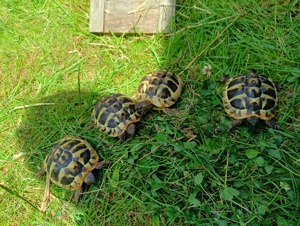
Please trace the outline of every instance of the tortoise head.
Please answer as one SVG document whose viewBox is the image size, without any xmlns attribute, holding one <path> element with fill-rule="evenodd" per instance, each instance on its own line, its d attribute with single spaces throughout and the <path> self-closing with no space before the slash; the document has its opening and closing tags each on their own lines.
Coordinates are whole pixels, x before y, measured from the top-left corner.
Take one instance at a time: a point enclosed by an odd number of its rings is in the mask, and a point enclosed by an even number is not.
<svg viewBox="0 0 300 226">
<path fill-rule="evenodd" d="M 129 125 L 128 126 L 126 130 L 127 134 L 132 135 L 134 135 L 136 131 L 136 125 L 133 123 Z"/>
<path fill-rule="evenodd" d="M 86 175 L 84 179 L 84 183 L 85 183 L 89 185 L 94 183 L 96 179 L 95 180 L 95 175 L 91 172 L 90 172 L 87 174 Z"/>
<path fill-rule="evenodd" d="M 135 110 L 136 110 L 138 114 L 144 115 L 148 113 L 148 111 L 150 111 L 154 106 L 150 101 L 146 100 L 144 101 L 138 101 L 135 105 Z"/>
<path fill-rule="evenodd" d="M 129 124 L 126 130 L 126 131 L 123 132 L 119 137 L 121 141 L 121 142 L 125 142 L 127 135 L 127 134 L 133 136 L 136 132 L 136 127 L 135 123 L 130 123 L 132 124 Z"/>
<path fill-rule="evenodd" d="M 247 117 L 247 121 L 251 126 L 255 126 L 259 121 L 259 118 L 255 117 L 249 117 L 248 119 Z"/>
</svg>

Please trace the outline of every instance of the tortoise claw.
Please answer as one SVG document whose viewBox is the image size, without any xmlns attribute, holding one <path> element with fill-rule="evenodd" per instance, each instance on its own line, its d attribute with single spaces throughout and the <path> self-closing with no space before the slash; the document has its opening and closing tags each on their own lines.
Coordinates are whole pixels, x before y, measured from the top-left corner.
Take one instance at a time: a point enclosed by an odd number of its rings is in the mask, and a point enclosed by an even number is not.
<svg viewBox="0 0 300 226">
<path fill-rule="evenodd" d="M 233 121 L 230 125 L 227 131 L 228 132 L 234 128 L 239 125 L 243 122 L 243 119 L 238 119 L 234 121 Z"/>
<path fill-rule="evenodd" d="M 109 160 L 104 160 L 100 162 L 99 162 L 95 168 L 98 169 L 104 168 L 109 166 L 111 163 Z"/>
<path fill-rule="evenodd" d="M 276 129 L 281 129 L 281 127 L 274 121 L 270 120 L 266 120 L 265 123 L 270 127 Z"/>
</svg>

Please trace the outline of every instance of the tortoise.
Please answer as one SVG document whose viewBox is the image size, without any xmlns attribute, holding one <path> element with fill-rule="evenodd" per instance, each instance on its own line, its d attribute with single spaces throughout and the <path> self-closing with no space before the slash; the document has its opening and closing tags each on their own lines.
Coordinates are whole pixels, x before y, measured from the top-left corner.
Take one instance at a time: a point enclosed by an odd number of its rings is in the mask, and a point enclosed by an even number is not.
<svg viewBox="0 0 300 226">
<path fill-rule="evenodd" d="M 115 137 L 119 137 L 121 141 L 125 141 L 127 134 L 134 135 L 136 131 L 136 127 L 135 123 L 141 120 L 141 119 L 146 113 L 149 109 L 149 106 L 145 105 L 140 107 L 136 111 L 136 104 L 133 99 L 122 94 L 118 93 L 119 94 L 111 94 L 104 97 L 99 100 L 95 106 L 92 113 L 92 119 L 94 123 L 95 127 L 99 128 L 99 130 L 105 133 L 110 136 Z"/>
<path fill-rule="evenodd" d="M 52 182 L 61 187 L 70 190 L 77 190 L 75 195 L 75 199 L 76 203 L 78 203 L 83 183 L 90 184 L 95 183 L 95 177 L 92 171 L 95 169 L 99 169 L 104 167 L 108 165 L 109 161 L 105 160 L 98 163 L 99 158 L 98 154 L 90 144 L 86 141 L 78 137 L 72 136 L 67 136 L 54 144 L 51 150 L 44 160 L 43 165 L 39 170 L 38 175 L 41 176 L 45 173 L 47 173 L 47 177 L 49 177 Z"/>
<path fill-rule="evenodd" d="M 258 74 L 251 72 L 246 74 L 241 74 L 229 79 L 226 84 L 222 100 L 224 107 L 226 113 L 236 120 L 231 123 L 229 130 L 240 124 L 245 120 L 251 125 L 254 126 L 262 119 L 268 126 L 278 129 L 279 127 L 275 122 L 271 120 L 275 115 L 275 109 L 277 105 L 278 101 L 278 97 L 277 90 L 276 86 L 271 79 L 263 75 Z"/>
<path fill-rule="evenodd" d="M 175 104 L 181 95 L 183 87 L 183 82 L 181 78 L 172 73 L 168 71 L 154 71 L 149 73 L 142 78 L 139 84 L 136 97 L 137 100 L 136 109 L 143 108 L 145 105 L 157 110 L 162 110 L 168 114 L 175 112 L 168 108 Z"/>
</svg>

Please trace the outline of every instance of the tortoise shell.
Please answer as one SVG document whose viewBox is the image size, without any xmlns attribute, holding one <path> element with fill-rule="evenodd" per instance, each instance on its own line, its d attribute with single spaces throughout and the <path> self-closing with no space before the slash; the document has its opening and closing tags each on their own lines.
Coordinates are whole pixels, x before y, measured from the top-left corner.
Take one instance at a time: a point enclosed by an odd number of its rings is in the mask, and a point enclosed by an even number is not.
<svg viewBox="0 0 300 226">
<path fill-rule="evenodd" d="M 97 153 L 90 144 L 86 141 L 82 139 L 76 137 L 68 136 L 55 143 L 50 152 L 46 157 L 44 161 L 44 169 L 49 176 L 51 181 L 61 187 L 70 190 L 74 190 L 79 189 L 84 181 L 85 176 L 90 172 L 97 166 L 99 157 Z"/>
<path fill-rule="evenodd" d="M 182 93 L 183 83 L 182 79 L 174 74 L 170 72 L 166 71 L 154 71 L 149 73 L 141 79 L 138 87 L 137 94 L 137 100 L 140 101 L 145 101 L 145 100 L 149 101 L 154 105 L 159 108 L 166 108 L 171 106 L 176 103 Z"/>
<path fill-rule="evenodd" d="M 275 115 L 275 108 L 278 101 L 277 90 L 275 85 L 271 79 L 266 77 L 262 75 L 258 75 L 253 73 L 238 75 L 228 80 L 226 87 L 224 91 L 222 100 L 226 113 L 235 119 L 243 119 L 251 117 L 255 117 L 264 120 L 271 120 Z"/>
<path fill-rule="evenodd" d="M 92 116 L 95 126 L 108 135 L 114 137 L 121 137 L 126 131 L 129 125 L 134 123 L 140 121 L 143 116 L 135 110 L 135 102 L 130 98 L 122 94 L 113 94 L 102 98 L 98 102 L 95 106 L 93 111 Z"/>
</svg>

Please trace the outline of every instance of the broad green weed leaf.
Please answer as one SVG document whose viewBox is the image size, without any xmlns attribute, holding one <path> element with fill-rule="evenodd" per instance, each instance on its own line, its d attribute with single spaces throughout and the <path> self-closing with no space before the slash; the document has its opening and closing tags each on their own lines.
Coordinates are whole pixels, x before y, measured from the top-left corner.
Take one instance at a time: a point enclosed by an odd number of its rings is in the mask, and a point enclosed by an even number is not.
<svg viewBox="0 0 300 226">
<path fill-rule="evenodd" d="M 152 176 L 153 180 L 150 181 L 151 185 L 151 188 L 155 190 L 157 190 L 161 188 L 162 186 L 162 182 L 154 173 Z"/>
<path fill-rule="evenodd" d="M 208 117 L 203 116 L 199 116 L 198 118 L 197 116 L 197 121 L 203 124 L 208 122 Z"/>
<path fill-rule="evenodd" d="M 225 187 L 222 192 L 222 197 L 223 199 L 228 201 L 232 200 L 234 196 L 237 196 L 241 193 L 239 191 L 233 188 L 229 187 Z"/>
<path fill-rule="evenodd" d="M 119 178 L 119 169 L 118 169 L 114 170 L 114 171 L 110 180 L 110 183 L 112 187 L 116 188 L 118 186 Z"/>
<path fill-rule="evenodd" d="M 281 155 L 279 150 L 277 149 L 270 149 L 268 152 L 269 155 L 275 158 L 280 159 L 281 159 Z"/>
<path fill-rule="evenodd" d="M 200 206 L 201 202 L 196 198 L 197 193 L 192 193 L 189 197 L 188 199 L 189 203 L 196 206 Z"/>
<path fill-rule="evenodd" d="M 258 157 L 254 159 L 255 163 L 259 166 L 263 166 L 264 162 L 264 159 L 262 157 Z"/>
<path fill-rule="evenodd" d="M 265 211 L 268 211 L 269 210 L 267 206 L 263 205 L 260 205 L 257 210 L 258 214 L 263 215 L 267 212 Z"/>
<path fill-rule="evenodd" d="M 274 167 L 270 165 L 266 165 L 268 166 L 265 166 L 265 171 L 268 173 L 266 174 L 270 174 L 272 171 Z"/>
<path fill-rule="evenodd" d="M 145 158 L 139 161 L 138 164 L 139 167 L 138 168 L 140 172 L 140 173 L 145 174 L 149 173 L 151 171 L 157 171 L 158 167 L 159 167 L 159 163 L 156 161 L 152 160 L 152 158 L 150 157 L 146 157 L 148 158 Z"/>
<path fill-rule="evenodd" d="M 174 145 L 174 150 L 178 152 L 182 150 L 182 146 L 178 145 Z"/>
<path fill-rule="evenodd" d="M 184 145 L 185 147 L 191 150 L 194 150 L 197 145 L 197 143 L 193 141 L 189 142 L 185 142 Z"/>
<path fill-rule="evenodd" d="M 154 226 L 159 226 L 160 225 L 159 222 L 160 224 L 159 217 L 157 215 L 153 215 L 151 218 L 151 225 Z"/>
<path fill-rule="evenodd" d="M 256 157 L 259 153 L 259 151 L 254 149 L 248 149 L 248 151 L 247 149 L 245 153 L 247 157 L 247 158 L 252 159 Z"/>
<path fill-rule="evenodd" d="M 277 226 L 288 226 L 289 225 L 287 221 L 282 217 L 281 216 L 277 216 Z"/>
<path fill-rule="evenodd" d="M 195 183 L 196 185 L 200 185 L 202 183 L 203 179 L 204 178 L 202 173 L 201 172 L 199 173 L 195 176 Z"/>
<path fill-rule="evenodd" d="M 293 82 L 298 78 L 291 76 L 287 78 L 287 81 L 289 82 Z"/>
<path fill-rule="evenodd" d="M 144 146 L 140 144 L 136 144 L 131 148 L 131 152 L 135 152 L 140 150 L 140 149 Z"/>
<path fill-rule="evenodd" d="M 164 146 L 166 146 L 167 145 L 166 138 L 167 135 L 163 133 L 157 133 L 156 136 L 156 141 L 160 144 Z"/>
</svg>

